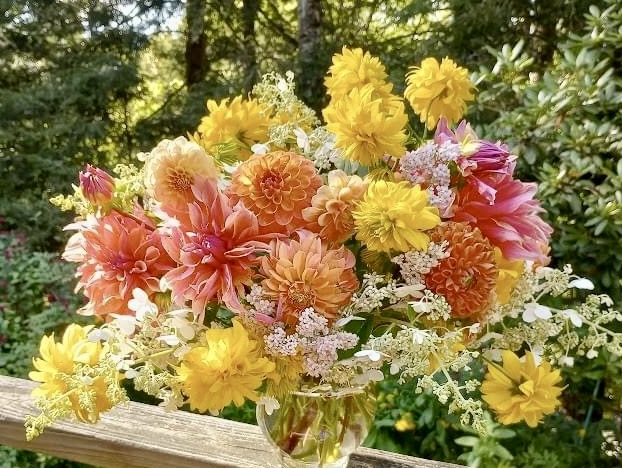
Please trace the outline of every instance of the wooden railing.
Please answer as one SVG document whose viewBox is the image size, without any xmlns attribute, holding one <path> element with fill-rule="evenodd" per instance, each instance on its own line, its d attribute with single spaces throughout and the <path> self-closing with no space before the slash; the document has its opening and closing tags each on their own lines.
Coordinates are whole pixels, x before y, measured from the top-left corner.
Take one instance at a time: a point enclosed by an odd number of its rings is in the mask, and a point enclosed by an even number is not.
<svg viewBox="0 0 622 468">
<path fill-rule="evenodd" d="M 58 422 L 47 428 L 43 435 L 31 442 L 25 440 L 24 420 L 26 414 L 37 414 L 36 408 L 31 404 L 30 393 L 35 384 L 29 381 L 0 375 L 0 444 L 51 455 L 100 467 L 121 468 L 171 468 L 214 467 L 269 468 L 278 466 L 272 450 L 257 426 L 182 411 L 166 412 L 163 408 L 133 402 L 106 413 L 98 424 L 92 425 L 82 423 Z M 349 467 L 364 468 L 390 468 L 407 467 L 430 468 L 449 468 L 458 466 L 371 449 L 361 448 L 351 458 Z"/>
</svg>

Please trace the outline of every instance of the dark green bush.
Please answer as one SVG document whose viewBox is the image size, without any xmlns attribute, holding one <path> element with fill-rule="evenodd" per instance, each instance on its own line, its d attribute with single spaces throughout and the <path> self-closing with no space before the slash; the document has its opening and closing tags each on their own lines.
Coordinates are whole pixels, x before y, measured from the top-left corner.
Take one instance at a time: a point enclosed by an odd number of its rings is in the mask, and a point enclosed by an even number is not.
<svg viewBox="0 0 622 468">
<path fill-rule="evenodd" d="M 572 264 L 576 272 L 595 280 L 598 290 L 609 294 L 619 303 L 622 299 L 622 251 L 619 247 L 622 236 L 622 115 L 622 11 L 616 1 L 609 0 L 610 7 L 602 11 L 593 6 L 587 18 L 587 31 L 581 36 L 572 35 L 558 47 L 553 64 L 541 75 L 532 71 L 533 58 L 521 53 L 521 43 L 514 47 L 507 46 L 498 54 L 495 69 L 482 73 L 480 87 L 485 88 L 478 98 L 479 117 L 494 119 L 479 132 L 490 139 L 497 138 L 507 142 L 520 156 L 518 170 L 522 179 L 538 181 L 540 189 L 538 196 L 547 212 L 547 217 L 555 230 L 552 241 L 552 257 L 556 265 Z"/>
<path fill-rule="evenodd" d="M 60 333 L 65 326 L 72 322 L 89 322 L 87 318 L 76 316 L 75 311 L 82 303 L 82 299 L 73 293 L 74 281 L 74 266 L 59 260 L 57 254 L 32 251 L 26 247 L 27 243 L 24 236 L 9 232 L 0 232 L 0 374 L 23 378 L 27 378 L 31 366 L 32 358 L 38 354 L 38 347 L 42 336 L 53 331 Z M 35 453 L 0 446 L 0 468 L 53 468 L 57 467 L 74 468 L 85 466 Z"/>
</svg>

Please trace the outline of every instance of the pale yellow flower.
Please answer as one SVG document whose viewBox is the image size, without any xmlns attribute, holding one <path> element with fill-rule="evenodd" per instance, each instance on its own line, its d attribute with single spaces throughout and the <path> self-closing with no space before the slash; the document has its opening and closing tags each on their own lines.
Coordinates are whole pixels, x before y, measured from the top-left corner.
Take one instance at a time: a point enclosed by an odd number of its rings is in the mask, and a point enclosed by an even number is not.
<svg viewBox="0 0 622 468">
<path fill-rule="evenodd" d="M 530 351 L 526 353 L 524 362 L 520 361 L 519 357 L 511 351 L 506 350 L 502 352 L 503 367 L 496 364 L 490 364 L 481 388 L 483 400 L 495 411 L 498 420 L 503 424 L 507 425 L 523 421 L 530 427 L 536 427 L 545 415 L 552 414 L 560 403 L 559 398 L 563 388 L 558 385 L 562 379 L 559 370 L 552 370 L 550 364 L 544 361 L 536 367 L 534 356 Z"/>
<path fill-rule="evenodd" d="M 250 147 L 256 143 L 262 143 L 268 141 L 268 133 L 271 122 L 269 110 L 255 99 L 244 100 L 241 96 L 237 96 L 230 103 L 228 98 L 222 100 L 219 104 L 212 100 L 207 101 L 208 115 L 202 118 L 194 138 L 208 153 L 216 153 L 216 146 L 226 143 L 234 143 L 238 148 L 240 160 L 246 160 L 252 153 Z"/>
<path fill-rule="evenodd" d="M 214 415 L 231 403 L 241 406 L 246 398 L 255 401 L 259 398 L 258 390 L 270 373 L 274 371 L 275 364 L 261 355 L 261 348 L 259 343 L 249 338 L 248 332 L 237 320 L 233 320 L 233 326 L 225 329 L 211 329 L 205 332 L 205 345 L 196 346 L 185 354 L 177 371 L 182 391 L 187 397 L 191 408 L 203 412 L 208 411 Z"/>
<path fill-rule="evenodd" d="M 412 186 L 407 181 L 397 182 L 389 182 L 381 180 L 371 182 L 363 199 L 356 207 L 353 214 L 357 231 L 357 237 L 369 250 L 388 252 L 392 251 L 405 252 L 413 249 L 426 250 L 429 243 L 429 236 L 424 232 L 437 226 L 441 221 L 438 209 L 428 205 L 428 193 L 417 185 Z"/>
<path fill-rule="evenodd" d="M 94 327 L 90 326 L 85 327 L 75 324 L 70 324 L 66 329 L 60 342 L 55 341 L 54 333 L 42 338 L 39 349 L 40 356 L 33 359 L 34 371 L 29 372 L 29 379 L 42 383 L 32 391 L 32 396 L 51 401 L 63 397 L 68 399 L 77 418 L 84 422 L 94 423 L 99 419 L 100 413 L 111 409 L 114 405 L 107 395 L 109 385 L 102 376 L 94 375 L 80 379 L 78 383 L 74 377 L 80 372 L 80 367 L 84 365 L 94 367 L 99 363 L 106 351 L 100 342 L 89 342 L 86 335 Z M 92 408 L 86 408 L 80 397 L 84 392 L 88 392 L 91 397 Z"/>
<path fill-rule="evenodd" d="M 384 98 L 376 96 L 373 85 L 366 85 L 361 88 L 354 88 L 345 96 L 338 100 L 333 100 L 329 106 L 322 111 L 327 124 L 327 129 L 336 135 L 336 146 L 343 151 L 343 156 L 347 159 L 357 161 L 366 166 L 372 166 L 380 162 L 386 154 L 399 158 L 405 153 L 407 115 L 404 110 L 404 104 L 397 98 Z"/>
<path fill-rule="evenodd" d="M 163 140 L 152 150 L 145 162 L 145 185 L 149 193 L 162 203 L 175 205 L 180 204 L 184 205 L 193 201 L 194 197 L 191 187 L 196 177 L 214 179 L 218 177 L 219 172 L 211 156 L 207 155 L 203 149 L 197 144 L 188 140 L 184 137 L 179 137 L 173 140 Z"/>
<path fill-rule="evenodd" d="M 449 124 L 456 122 L 466 113 L 466 101 L 474 100 L 473 85 L 469 78 L 467 68 L 458 67 L 455 62 L 448 58 L 444 58 L 440 64 L 433 58 L 427 58 L 422 61 L 421 67 L 411 67 L 411 71 L 407 75 L 407 85 L 404 94 L 414 110 L 419 116 L 422 123 L 426 123 L 428 129 L 434 129 L 441 117 L 445 117 Z"/>
<path fill-rule="evenodd" d="M 386 95 L 390 94 L 392 88 L 391 84 L 386 82 L 387 78 L 387 74 L 384 66 L 377 57 L 373 57 L 369 52 L 365 52 L 360 48 L 350 49 L 344 46 L 342 50 L 341 54 L 334 54 L 332 60 L 332 64 L 328 71 L 328 75 L 325 79 L 325 85 L 327 88 L 327 93 L 333 100 L 340 99 L 346 95 L 354 88 L 360 88 L 368 84 L 372 85 L 379 95 Z"/>
</svg>

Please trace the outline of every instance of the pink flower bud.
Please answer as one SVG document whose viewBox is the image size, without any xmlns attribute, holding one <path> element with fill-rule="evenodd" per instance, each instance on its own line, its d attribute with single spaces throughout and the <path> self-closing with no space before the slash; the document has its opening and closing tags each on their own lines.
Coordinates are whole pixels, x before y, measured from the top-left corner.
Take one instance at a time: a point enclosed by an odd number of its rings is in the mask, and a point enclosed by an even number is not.
<svg viewBox="0 0 622 468">
<path fill-rule="evenodd" d="M 115 183 L 113 179 L 109 174 L 102 170 L 87 163 L 85 170 L 80 172 L 79 177 L 81 191 L 85 198 L 94 205 L 102 205 L 108 202 L 112 199 L 115 187 Z"/>
</svg>

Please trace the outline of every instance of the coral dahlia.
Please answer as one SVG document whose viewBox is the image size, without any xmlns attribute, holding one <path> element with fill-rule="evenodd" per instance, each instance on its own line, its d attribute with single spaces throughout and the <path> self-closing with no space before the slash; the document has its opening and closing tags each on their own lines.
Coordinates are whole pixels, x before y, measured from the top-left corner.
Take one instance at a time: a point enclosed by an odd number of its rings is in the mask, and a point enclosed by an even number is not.
<svg viewBox="0 0 622 468">
<path fill-rule="evenodd" d="M 243 308 L 237 295 L 243 294 L 245 284 L 251 285 L 252 267 L 258 263 L 257 253 L 269 251 L 268 243 L 275 235 L 260 235 L 258 222 L 253 213 L 240 204 L 234 206 L 228 198 L 217 189 L 216 182 L 210 179 L 198 179 L 193 187 L 196 200 L 188 206 L 188 214 L 186 218 L 170 218 L 161 229 L 164 234 L 162 244 L 178 266 L 168 271 L 164 277 L 172 291 L 172 299 L 179 304 L 183 304 L 187 300 L 192 301 L 192 308 L 194 315 L 202 319 L 206 304 L 214 298 L 223 303 L 234 312 L 240 312 Z"/>
<path fill-rule="evenodd" d="M 76 289 L 82 288 L 89 301 L 79 312 L 89 316 L 95 314 L 107 317 L 110 313 L 121 314 L 134 314 L 128 307 L 128 301 L 133 298 L 132 291 L 136 288 L 143 290 L 150 296 L 161 291 L 159 281 L 161 277 L 175 265 L 162 246 L 160 236 L 152 222 L 147 218 L 128 217 L 114 211 L 100 219 L 90 218 L 87 222 L 71 225 L 67 228 L 78 228 L 79 232 L 72 237 L 63 256 L 66 260 L 83 263 L 77 268 L 78 283 Z"/>
<path fill-rule="evenodd" d="M 316 234 L 302 230 L 297 232 L 298 239 L 284 240 L 276 240 L 271 243 L 270 255 L 262 257 L 260 272 L 265 278 L 261 284 L 267 298 L 277 302 L 277 313 L 275 319 L 294 327 L 298 322 L 298 316 L 305 309 L 311 307 L 319 314 L 332 321 L 337 315 L 338 309 L 349 301 L 353 292 L 358 288 L 359 283 L 354 271 L 355 257 L 349 250 L 344 247 L 329 249 Z"/>
<path fill-rule="evenodd" d="M 321 186 L 312 199 L 312 206 L 304 209 L 302 213 L 303 217 L 308 223 L 306 227 L 309 231 L 317 232 L 321 238 L 331 242 L 342 242 L 352 235 L 354 230 L 354 219 L 351 212 L 354 204 L 362 198 L 366 190 L 368 183 L 355 174 L 351 176 L 340 170 L 335 170 L 328 173 L 328 184 Z"/>
</svg>

